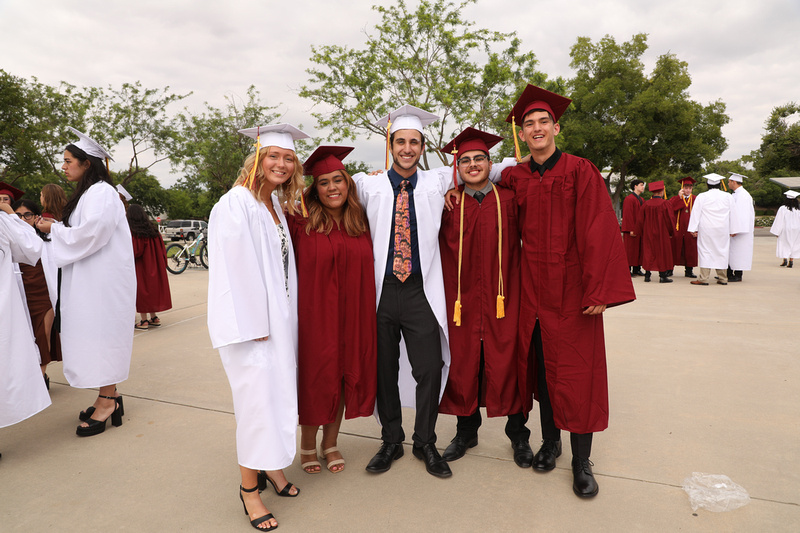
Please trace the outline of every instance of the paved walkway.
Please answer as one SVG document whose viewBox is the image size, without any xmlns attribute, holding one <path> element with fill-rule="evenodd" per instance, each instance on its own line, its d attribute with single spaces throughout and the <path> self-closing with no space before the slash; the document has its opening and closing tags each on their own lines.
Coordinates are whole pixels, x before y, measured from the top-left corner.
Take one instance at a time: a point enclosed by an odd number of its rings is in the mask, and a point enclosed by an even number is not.
<svg viewBox="0 0 800 533">
<path fill-rule="evenodd" d="M 295 500 L 264 492 L 264 501 L 280 522 L 281 531 L 799 531 L 800 525 L 800 349 L 797 341 L 800 294 L 800 263 L 792 270 L 777 267 L 774 237 L 756 237 L 754 271 L 745 273 L 743 284 L 691 286 L 679 267 L 670 286 L 635 280 L 638 301 L 606 312 L 611 412 L 610 429 L 595 436 L 593 459 L 601 493 L 587 502 L 572 495 L 569 451 L 559 460 L 557 469 L 544 475 L 517 468 L 500 419 L 485 420 L 478 446 L 452 465 L 454 476 L 444 481 L 430 476 L 409 452 L 387 473 L 373 476 L 363 469 L 379 445 L 379 428 L 372 418 L 345 421 L 339 443 L 348 462 L 343 474 L 306 475 L 296 462 L 285 472 L 303 491 Z M 192 269 L 170 278 L 175 309 L 161 314 L 163 328 L 136 333 L 131 378 L 120 386 L 127 407 L 123 426 L 91 438 L 76 438 L 77 413 L 93 402 L 95 392 L 67 387 L 59 364 L 50 367 L 52 406 L 33 418 L 0 432 L 0 532 L 54 530 L 72 532 L 117 531 L 252 531 L 239 504 L 231 393 L 216 351 L 211 348 L 205 325 L 207 271 Z M 727 475 L 749 491 L 751 504 L 730 513 L 693 512 L 680 483 L 694 471 Z M 442 450 L 454 434 L 456 417 L 441 415 L 437 429 Z M 534 451 L 539 443 L 538 423 L 530 422 Z M 412 434 L 413 413 L 405 412 L 406 435 Z"/>
</svg>

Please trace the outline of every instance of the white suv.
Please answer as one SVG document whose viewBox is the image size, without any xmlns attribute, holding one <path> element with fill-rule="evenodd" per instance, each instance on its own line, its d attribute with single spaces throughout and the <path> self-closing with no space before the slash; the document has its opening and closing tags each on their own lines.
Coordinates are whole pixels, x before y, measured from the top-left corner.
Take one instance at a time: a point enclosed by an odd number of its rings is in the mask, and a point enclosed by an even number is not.
<svg viewBox="0 0 800 533">
<path fill-rule="evenodd" d="M 182 240 L 194 240 L 199 233 L 207 231 L 207 224 L 205 221 L 195 220 L 174 220 L 169 222 L 168 222 L 164 231 L 164 237 L 172 241 Z"/>
</svg>

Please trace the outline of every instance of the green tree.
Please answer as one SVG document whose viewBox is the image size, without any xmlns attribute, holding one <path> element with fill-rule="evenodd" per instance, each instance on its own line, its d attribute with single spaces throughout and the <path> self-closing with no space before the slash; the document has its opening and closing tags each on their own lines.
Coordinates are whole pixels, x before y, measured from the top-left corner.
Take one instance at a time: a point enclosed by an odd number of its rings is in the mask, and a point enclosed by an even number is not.
<svg viewBox="0 0 800 533">
<path fill-rule="evenodd" d="M 630 41 L 619 44 L 609 35 L 594 43 L 588 37 L 579 37 L 570 52 L 572 68 L 576 70 L 576 76 L 569 81 L 573 106 L 561 119 L 564 148 L 571 153 L 587 158 L 604 171 L 606 184 L 614 206 L 619 211 L 620 199 L 630 176 L 649 176 L 657 171 L 696 174 L 705 163 L 715 159 L 728 147 L 720 129 L 730 120 L 725 113 L 725 105 L 720 100 L 704 106 L 689 99 L 688 90 L 691 84 L 688 65 L 671 53 L 659 56 L 652 74 L 646 75 L 641 57 L 647 49 L 647 34 L 636 34 Z"/>
<path fill-rule="evenodd" d="M 762 137 L 762 142 L 759 149 L 751 153 L 748 159 L 753 162 L 756 171 L 761 175 L 768 177 L 777 177 L 796 176 L 800 175 L 800 105 L 791 102 L 784 105 L 775 107 L 765 123 L 765 133 Z"/>
<path fill-rule="evenodd" d="M 471 126 L 509 136 L 502 121 L 522 87 L 531 80 L 543 83 L 547 77 L 537 71 L 535 55 L 531 52 L 520 52 L 521 43 L 514 33 L 503 33 L 475 27 L 475 23 L 462 18 L 463 9 L 476 1 L 422 0 L 416 10 L 411 11 L 404 0 L 398 0 L 389 7 L 373 6 L 382 16 L 381 21 L 367 35 L 364 49 L 352 49 L 338 45 L 312 46 L 311 61 L 316 65 L 308 70 L 310 81 L 301 88 L 300 95 L 313 101 L 321 110 L 314 112 L 319 128 L 330 128 L 329 140 L 336 142 L 362 135 L 385 136 L 385 131 L 372 124 L 402 104 L 410 104 L 435 113 L 442 119 L 425 129 L 426 151 L 420 163 L 423 168 L 429 168 L 428 154 L 435 154 L 441 164 L 447 164 L 449 158 L 437 151 L 465 127 Z M 495 45 L 506 45 L 502 51 L 494 50 Z"/>
</svg>

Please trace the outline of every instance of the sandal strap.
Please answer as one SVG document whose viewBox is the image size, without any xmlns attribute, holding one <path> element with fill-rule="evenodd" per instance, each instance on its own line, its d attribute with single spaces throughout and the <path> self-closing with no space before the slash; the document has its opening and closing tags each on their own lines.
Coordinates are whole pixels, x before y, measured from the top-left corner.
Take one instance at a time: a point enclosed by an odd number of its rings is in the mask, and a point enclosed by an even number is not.
<svg viewBox="0 0 800 533">
<path fill-rule="evenodd" d="M 317 452 L 316 449 L 306 450 L 301 448 L 300 451 L 301 454 L 306 455 L 316 455 Z"/>
<path fill-rule="evenodd" d="M 117 401 L 118 397 L 114 397 L 101 395 L 98 395 L 99 398 L 111 399 L 112 400 Z"/>
<path fill-rule="evenodd" d="M 338 452 L 339 450 L 337 446 L 335 446 L 330 448 L 322 450 L 322 454 L 323 456 L 327 456 L 329 453 Z"/>
<path fill-rule="evenodd" d="M 251 525 L 256 528 L 266 531 L 277 528 L 277 526 L 270 528 L 259 528 L 258 526 L 270 520 L 275 518 L 271 512 L 265 515 L 256 519 L 251 520 Z"/>
<path fill-rule="evenodd" d="M 258 488 L 257 484 L 255 487 L 254 487 L 250 489 L 245 489 L 241 484 L 240 486 L 240 490 L 243 492 L 247 493 L 251 493 L 257 490 Z"/>
</svg>

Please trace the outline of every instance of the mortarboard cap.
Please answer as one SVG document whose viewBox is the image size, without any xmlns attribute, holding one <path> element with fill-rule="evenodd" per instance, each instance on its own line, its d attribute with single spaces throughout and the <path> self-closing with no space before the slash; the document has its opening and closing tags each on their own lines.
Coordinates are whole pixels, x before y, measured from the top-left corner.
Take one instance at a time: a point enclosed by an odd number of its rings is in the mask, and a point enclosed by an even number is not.
<svg viewBox="0 0 800 533">
<path fill-rule="evenodd" d="M 745 178 L 746 180 L 746 176 L 736 173 L 731 173 L 731 176 L 728 178 L 731 180 L 740 183 L 742 183 Z"/>
<path fill-rule="evenodd" d="M 537 110 L 543 110 L 548 112 L 552 115 L 555 122 L 558 122 L 560 118 L 569 106 L 572 100 L 565 97 L 530 84 L 529 83 L 518 99 L 507 118 L 506 122 L 512 123 L 512 117 L 516 123 L 521 125 L 525 116 L 532 111 Z"/>
<path fill-rule="evenodd" d="M 651 192 L 657 192 L 665 189 L 664 182 L 661 180 L 653 182 L 652 182 L 648 184 L 648 190 Z"/>
<path fill-rule="evenodd" d="M 464 130 L 454 139 L 440 150 L 446 154 L 456 155 L 475 150 L 480 150 L 488 154 L 490 149 L 504 138 L 470 127 Z"/>
<path fill-rule="evenodd" d="M 704 175 L 703 178 L 707 180 L 707 183 L 711 185 L 715 185 L 719 183 L 725 179 L 725 177 L 721 175 L 714 173 L 709 173 L 711 174 Z"/>
<path fill-rule="evenodd" d="M 261 147 L 273 146 L 289 150 L 295 151 L 294 141 L 311 137 L 291 124 L 284 123 L 237 130 L 239 133 L 254 139 L 258 140 Z"/>
<path fill-rule="evenodd" d="M 686 177 L 678 179 L 680 180 L 677 181 L 683 185 L 690 184 L 694 184 L 697 182 L 691 177 Z"/>
<path fill-rule="evenodd" d="M 791 199 L 798 198 L 796 197 L 800 196 L 800 193 L 797 192 L 792 190 L 789 190 L 785 192 L 784 195 Z"/>
<path fill-rule="evenodd" d="M 348 154 L 354 150 L 354 147 L 338 146 L 319 146 L 308 158 L 303 164 L 303 171 L 305 175 L 311 175 L 316 178 L 324 174 L 345 169 L 342 161 Z"/>
<path fill-rule="evenodd" d="M 411 105 L 404 105 L 377 121 L 375 125 L 382 128 L 386 128 L 391 120 L 391 125 L 390 134 L 402 129 L 413 129 L 424 133 L 423 128 L 428 125 L 438 120 L 440 117 Z"/>
<path fill-rule="evenodd" d="M 132 199 L 132 195 L 120 184 L 118 184 L 117 186 L 116 184 L 116 189 L 121 196 L 127 201 L 129 201 Z"/>
<path fill-rule="evenodd" d="M 8 195 L 12 198 L 12 202 L 20 199 L 24 193 L 23 191 L 4 182 L 0 181 L 0 194 Z"/>
<path fill-rule="evenodd" d="M 79 137 L 79 141 L 70 144 L 72 144 L 87 154 L 102 160 L 105 159 L 113 160 L 109 153 L 96 141 L 73 127 L 67 127 L 70 131 Z"/>
</svg>

